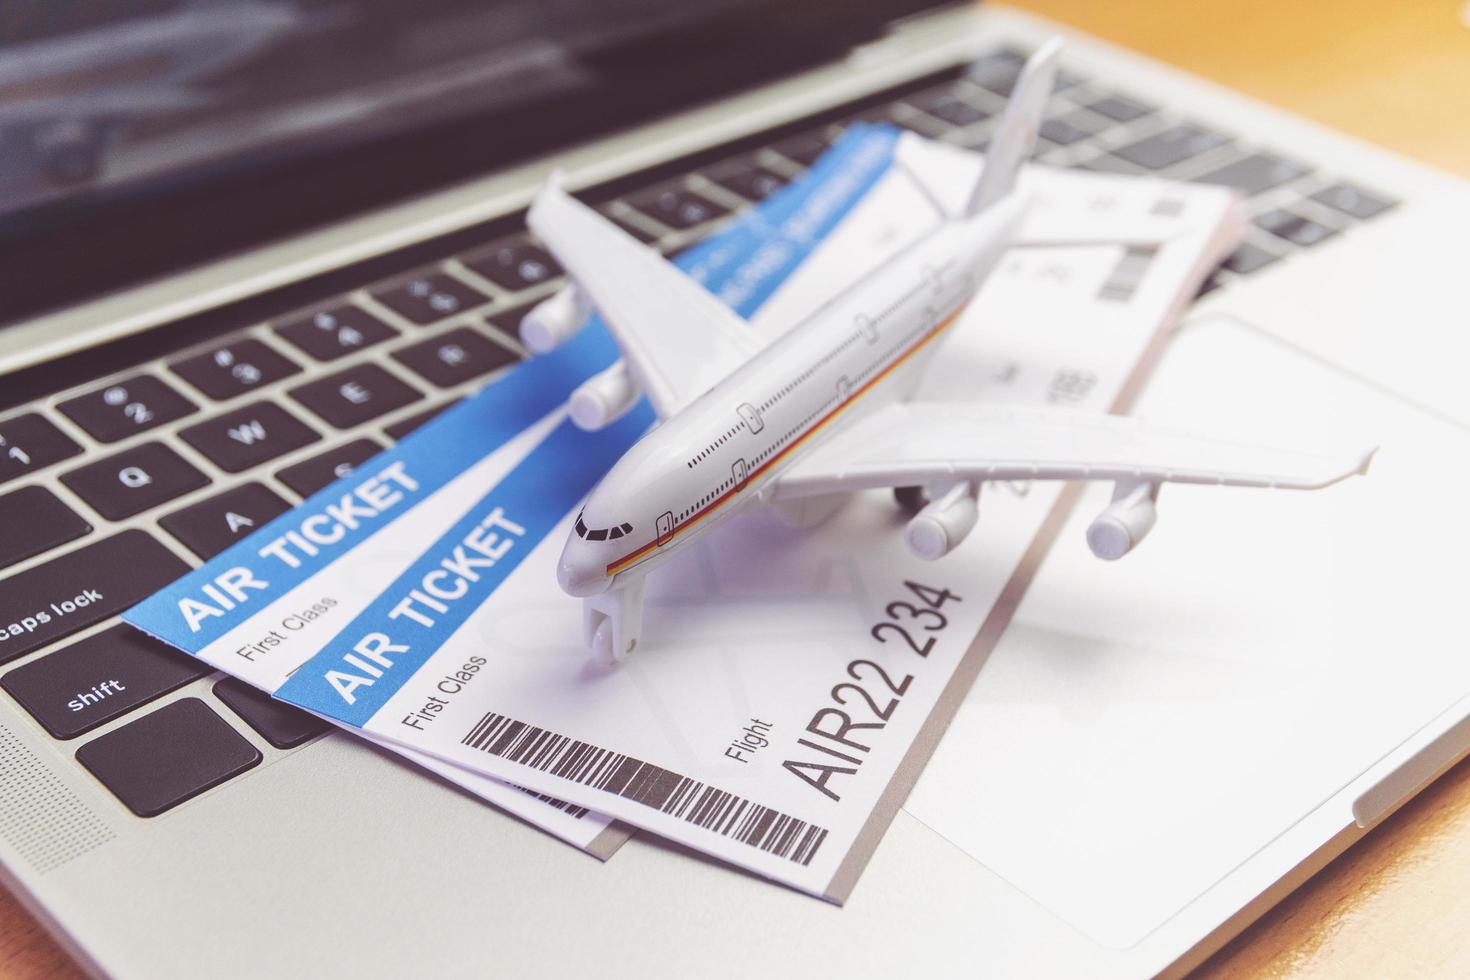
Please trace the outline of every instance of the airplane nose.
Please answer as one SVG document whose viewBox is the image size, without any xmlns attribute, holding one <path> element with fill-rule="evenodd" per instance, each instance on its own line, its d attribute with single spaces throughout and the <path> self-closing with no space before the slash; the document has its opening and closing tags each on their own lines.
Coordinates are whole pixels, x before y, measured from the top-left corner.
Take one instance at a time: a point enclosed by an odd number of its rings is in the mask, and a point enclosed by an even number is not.
<svg viewBox="0 0 1470 980">
<path fill-rule="evenodd" d="M 560 585 L 567 594 L 576 597 L 586 597 L 600 594 L 608 590 L 612 580 L 600 563 L 588 560 L 578 560 L 579 556 L 573 553 L 579 549 L 569 547 L 563 553 L 557 567 L 557 578 Z"/>
</svg>

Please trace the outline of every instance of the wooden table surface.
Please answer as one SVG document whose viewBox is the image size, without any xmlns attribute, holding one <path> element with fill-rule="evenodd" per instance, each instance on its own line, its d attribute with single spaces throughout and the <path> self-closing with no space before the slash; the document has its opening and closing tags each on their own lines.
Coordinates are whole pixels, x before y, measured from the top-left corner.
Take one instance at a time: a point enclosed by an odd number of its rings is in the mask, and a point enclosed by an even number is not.
<svg viewBox="0 0 1470 980">
<path fill-rule="evenodd" d="M 1470 179 L 1470 4 L 1430 0 L 1236 0 L 1206 4 L 1159 0 L 1012 0 L 1013 5 L 1059 20 Z M 1466 760 L 1276 907 L 1202 966 L 1199 975 L 1209 977 L 1299 977 L 1470 976 L 1470 760 Z M 80 973 L 35 921 L 0 888 L 0 976 L 8 978 L 77 977 Z"/>
</svg>

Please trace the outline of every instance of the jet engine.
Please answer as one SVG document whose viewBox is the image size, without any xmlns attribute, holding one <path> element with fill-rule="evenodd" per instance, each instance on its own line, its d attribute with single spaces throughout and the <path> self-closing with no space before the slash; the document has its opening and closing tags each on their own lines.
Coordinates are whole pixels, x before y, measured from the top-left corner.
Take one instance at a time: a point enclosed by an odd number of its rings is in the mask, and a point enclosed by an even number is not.
<svg viewBox="0 0 1470 980">
<path fill-rule="evenodd" d="M 935 560 L 945 555 L 958 546 L 976 525 L 978 518 L 978 492 L 967 482 L 961 482 L 935 498 L 910 520 L 905 530 L 905 543 L 915 556 L 925 560 Z"/>
<path fill-rule="evenodd" d="M 519 330 L 522 342 L 534 353 L 542 354 L 550 352 L 571 338 L 584 326 L 591 311 L 590 301 L 583 290 L 575 286 L 562 289 L 536 305 L 522 318 Z"/>
<path fill-rule="evenodd" d="M 620 359 L 611 366 L 589 379 L 572 392 L 568 404 L 569 414 L 574 424 L 585 431 L 598 431 L 619 419 L 634 407 L 642 393 L 632 377 L 624 360 Z"/>
<path fill-rule="evenodd" d="M 1157 483 L 1116 484 L 1112 501 L 1087 528 L 1086 537 L 1090 549 L 1099 559 L 1116 560 L 1124 556 L 1140 543 L 1153 527 L 1157 519 L 1156 501 L 1159 487 Z"/>
</svg>

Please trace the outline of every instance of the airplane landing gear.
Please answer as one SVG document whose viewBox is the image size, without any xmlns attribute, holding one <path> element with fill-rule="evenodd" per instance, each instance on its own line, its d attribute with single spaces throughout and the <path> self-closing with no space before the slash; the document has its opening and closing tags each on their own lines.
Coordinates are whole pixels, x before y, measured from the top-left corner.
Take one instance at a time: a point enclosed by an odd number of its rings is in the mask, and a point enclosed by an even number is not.
<svg viewBox="0 0 1470 980">
<path fill-rule="evenodd" d="M 595 660 L 609 666 L 619 664 L 627 660 L 635 650 L 641 635 L 645 579 L 640 577 L 629 584 L 599 595 L 589 597 L 584 600 L 584 640 Z"/>
</svg>

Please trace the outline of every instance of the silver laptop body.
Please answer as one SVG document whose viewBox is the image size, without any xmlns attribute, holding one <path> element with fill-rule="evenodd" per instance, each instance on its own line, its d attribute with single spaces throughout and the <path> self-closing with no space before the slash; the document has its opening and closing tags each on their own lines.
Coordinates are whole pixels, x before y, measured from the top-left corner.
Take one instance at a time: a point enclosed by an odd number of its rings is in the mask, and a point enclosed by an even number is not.
<svg viewBox="0 0 1470 980">
<path fill-rule="evenodd" d="M 838 909 L 641 835 L 603 864 L 393 757 L 340 734 L 282 737 L 211 674 L 155 682 L 166 690 L 74 735 L 43 697 L 45 659 L 116 627 L 109 617 L 0 663 L 0 859 L 7 884 L 90 972 L 122 976 L 408 975 L 687 976 L 1141 975 L 1186 969 L 1204 958 L 1461 756 L 1470 742 L 1466 705 L 1453 690 L 1397 740 L 1353 746 L 1356 778 L 1259 831 L 1259 847 L 1124 945 L 1103 941 L 903 811 L 891 825 L 849 904 Z M 0 485 L 0 494 L 39 486 L 94 528 L 0 570 L 0 587 L 108 534 L 138 529 L 183 563 L 200 560 L 180 511 L 251 482 L 288 503 L 322 448 L 394 438 L 424 414 L 494 379 L 497 366 L 471 378 L 423 374 L 397 352 L 466 328 L 515 358 L 520 353 L 500 317 L 555 288 L 555 278 L 495 277 L 494 248 L 517 241 L 514 217 L 553 166 L 611 190 L 604 204 L 663 250 L 677 250 L 762 193 L 750 166 L 783 180 L 801 171 L 806 137 L 829 138 L 845 117 L 877 115 L 935 137 L 978 146 L 1004 93 L 1004 67 L 1058 27 L 989 7 L 922 12 L 831 62 L 645 124 L 80 303 L 39 313 L 0 329 L 0 390 L 23 383 L 38 394 L 0 409 L 0 434 L 21 415 L 40 415 L 77 447 L 75 453 Z M 1453 322 L 1470 194 L 1451 178 L 1086 37 L 1072 36 L 1045 162 L 1238 183 L 1257 219 L 1248 242 L 1186 319 L 1226 324 L 1340 374 L 1453 431 L 1470 424 L 1470 398 L 1456 371 L 1466 339 Z M 191 698 L 258 756 L 150 817 L 138 816 L 88 764 L 87 746 Z M 239 402 L 210 399 L 177 365 L 250 339 L 294 367 L 249 396 L 277 400 L 322 438 L 236 472 L 177 433 Z M 109 520 L 84 481 L 62 478 L 112 451 L 161 442 L 208 479 L 138 513 Z M 309 283 L 328 283 L 322 294 L 198 340 L 173 341 L 159 354 L 51 391 L 35 379 L 97 349 Z M 287 398 L 286 391 L 369 364 L 415 396 L 380 416 L 337 424 Z M 200 406 L 199 411 L 116 441 L 83 401 L 144 374 Z M 300 345 L 287 325 L 344 305 L 387 327 L 387 339 L 332 352 Z M 468 298 L 440 318 L 420 310 L 411 284 L 431 276 L 430 289 L 462 287 Z M 707 214 L 661 213 L 644 186 L 671 187 L 709 205 Z M 335 273 L 368 268 L 356 282 Z"/>
</svg>

